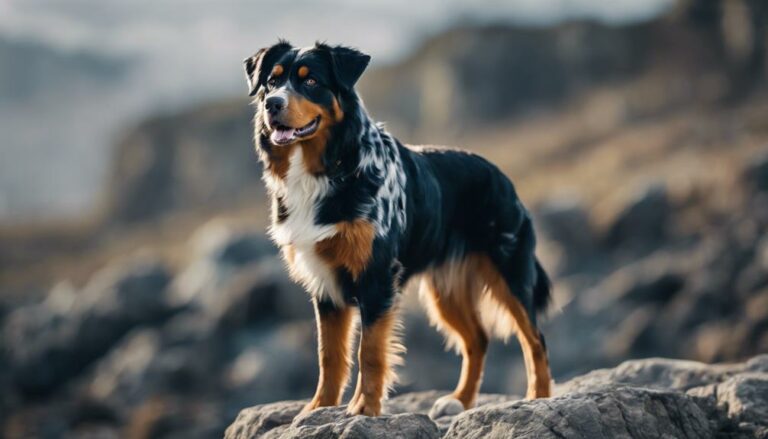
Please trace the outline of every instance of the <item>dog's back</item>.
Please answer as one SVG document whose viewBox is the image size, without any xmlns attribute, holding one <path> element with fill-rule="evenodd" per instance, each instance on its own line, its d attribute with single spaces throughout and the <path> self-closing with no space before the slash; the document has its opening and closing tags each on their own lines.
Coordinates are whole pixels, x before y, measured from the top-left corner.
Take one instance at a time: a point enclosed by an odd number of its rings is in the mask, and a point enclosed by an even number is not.
<svg viewBox="0 0 768 439">
<path fill-rule="evenodd" d="M 439 184 L 437 190 L 441 194 L 436 201 L 425 197 L 421 203 L 424 214 L 434 221 L 443 221 L 449 235 L 444 237 L 447 247 L 442 255 L 435 255 L 432 259 L 439 260 L 457 258 L 463 254 L 484 253 L 491 259 L 510 284 L 511 289 L 525 305 L 535 321 L 535 312 L 544 310 L 550 299 L 549 280 L 535 256 L 535 236 L 530 216 L 518 197 L 513 184 L 495 165 L 478 155 L 461 150 L 432 148 L 420 150 L 428 166 L 426 170 L 432 172 Z M 415 178 L 416 183 L 423 178 Z"/>
</svg>

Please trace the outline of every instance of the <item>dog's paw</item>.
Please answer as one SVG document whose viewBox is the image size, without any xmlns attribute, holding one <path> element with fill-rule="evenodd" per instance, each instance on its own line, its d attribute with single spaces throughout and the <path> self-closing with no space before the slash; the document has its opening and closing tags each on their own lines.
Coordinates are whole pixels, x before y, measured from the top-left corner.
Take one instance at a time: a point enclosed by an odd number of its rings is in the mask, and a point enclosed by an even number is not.
<svg viewBox="0 0 768 439">
<path fill-rule="evenodd" d="M 451 394 L 442 397 L 435 401 L 429 413 L 429 417 L 434 420 L 446 416 L 454 416 L 464 411 L 464 407 L 462 403 Z"/>
<path fill-rule="evenodd" d="M 366 399 L 363 395 L 351 401 L 347 409 L 347 414 L 352 416 L 359 415 L 371 416 L 372 417 L 379 416 L 381 412 L 381 406 L 380 402 L 372 402 L 366 401 Z"/>
</svg>

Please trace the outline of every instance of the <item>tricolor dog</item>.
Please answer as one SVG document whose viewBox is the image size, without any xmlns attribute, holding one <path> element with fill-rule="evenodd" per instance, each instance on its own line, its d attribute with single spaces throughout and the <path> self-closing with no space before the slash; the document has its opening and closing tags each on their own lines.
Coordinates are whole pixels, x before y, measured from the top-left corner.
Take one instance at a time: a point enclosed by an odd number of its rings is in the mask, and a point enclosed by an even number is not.
<svg viewBox="0 0 768 439">
<path fill-rule="evenodd" d="M 489 337 L 516 334 L 522 347 L 528 379 L 527 398 L 549 397 L 551 381 L 544 339 L 536 325 L 536 314 L 545 308 L 550 298 L 550 283 L 535 255 L 535 238 L 531 220 L 509 179 L 494 165 L 475 154 L 453 149 L 404 145 L 369 116 L 354 88 L 371 57 L 351 48 L 321 44 L 299 49 L 282 40 L 245 60 L 245 69 L 255 111 L 255 147 L 264 166 L 264 177 L 272 202 L 271 238 L 278 244 L 292 277 L 309 291 L 317 318 L 320 375 L 315 395 L 304 411 L 340 404 L 352 362 L 352 340 L 359 322 L 360 334 L 358 357 L 360 374 L 347 411 L 351 414 L 379 415 L 399 357 L 397 304 L 403 284 L 414 278 L 420 282 L 420 294 L 434 323 L 464 357 L 456 391 L 436 403 L 436 407 L 458 400 L 465 409 L 473 405 L 479 390 Z"/>
</svg>

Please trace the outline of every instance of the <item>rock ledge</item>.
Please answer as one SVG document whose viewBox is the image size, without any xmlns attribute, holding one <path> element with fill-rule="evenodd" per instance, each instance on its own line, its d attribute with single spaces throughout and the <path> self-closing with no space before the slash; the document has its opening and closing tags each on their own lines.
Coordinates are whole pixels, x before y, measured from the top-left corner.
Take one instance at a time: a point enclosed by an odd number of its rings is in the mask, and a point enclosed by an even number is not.
<svg viewBox="0 0 768 439">
<path fill-rule="evenodd" d="M 526 401 L 514 396 L 481 394 L 476 408 L 462 413 L 433 420 L 428 417 L 430 407 L 444 392 L 423 392 L 400 395 L 385 402 L 385 415 L 375 418 L 346 416 L 344 407 L 323 408 L 296 418 L 305 401 L 278 402 L 244 409 L 225 433 L 226 439 L 267 438 L 469 438 L 653 438 L 664 437 L 687 438 L 768 438 L 768 355 L 761 355 L 744 363 L 712 365 L 680 360 L 656 359 L 628 361 L 613 369 L 597 370 L 557 386 L 555 397 L 542 400 Z"/>
</svg>

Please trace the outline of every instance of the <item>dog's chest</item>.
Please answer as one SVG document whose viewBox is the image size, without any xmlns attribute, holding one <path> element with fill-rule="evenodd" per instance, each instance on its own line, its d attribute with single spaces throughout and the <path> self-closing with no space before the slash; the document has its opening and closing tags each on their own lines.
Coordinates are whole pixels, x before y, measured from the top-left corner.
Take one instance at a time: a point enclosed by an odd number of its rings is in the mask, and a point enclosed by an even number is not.
<svg viewBox="0 0 768 439">
<path fill-rule="evenodd" d="M 282 180 L 270 174 L 265 177 L 267 184 L 271 191 L 280 201 L 280 214 L 274 219 L 270 229 L 271 238 L 279 245 L 308 246 L 331 236 L 335 233 L 334 225 L 317 225 L 316 220 L 316 214 L 319 202 L 330 193 L 330 184 L 327 178 L 323 176 L 315 176 L 308 173 L 304 164 L 302 149 L 298 147 L 290 154 L 288 170 Z"/>
<path fill-rule="evenodd" d="M 313 175 L 307 172 L 304 162 L 302 149 L 298 147 L 290 154 L 288 170 L 283 179 L 279 179 L 271 175 L 265 175 L 266 183 L 273 195 L 280 200 L 279 214 L 275 216 L 269 232 L 271 237 L 282 249 L 289 266 L 292 277 L 304 285 L 311 294 L 318 296 L 326 296 L 337 303 L 342 303 L 343 299 L 336 282 L 334 273 L 317 253 L 316 243 L 331 237 L 337 233 L 336 226 L 326 224 L 322 225 L 316 224 L 316 215 L 319 203 L 331 192 L 330 183 L 326 177 Z"/>
</svg>

